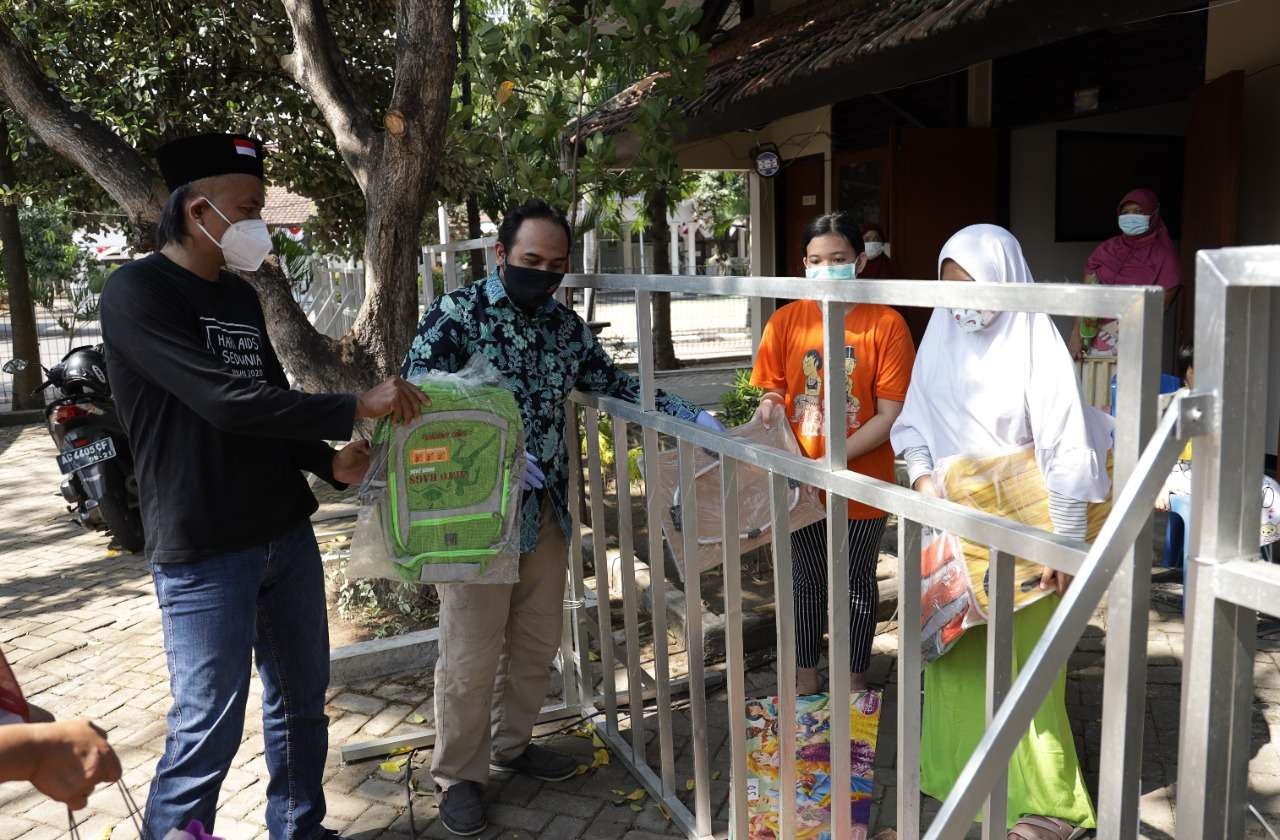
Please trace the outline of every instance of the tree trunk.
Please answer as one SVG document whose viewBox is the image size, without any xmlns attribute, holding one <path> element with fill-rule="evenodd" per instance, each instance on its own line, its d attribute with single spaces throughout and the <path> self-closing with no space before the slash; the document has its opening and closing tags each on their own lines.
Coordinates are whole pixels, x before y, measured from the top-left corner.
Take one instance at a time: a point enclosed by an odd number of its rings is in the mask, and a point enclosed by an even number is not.
<svg viewBox="0 0 1280 840">
<path fill-rule="evenodd" d="M 468 239 L 478 239 L 483 236 L 478 199 L 475 195 L 469 195 L 466 201 L 466 207 L 468 230 Z M 470 254 L 470 271 L 473 281 L 483 280 L 486 275 L 486 262 L 479 251 L 473 250 Z"/>
<path fill-rule="evenodd" d="M 10 322 L 13 342 L 13 358 L 26 360 L 27 367 L 13 375 L 12 409 L 16 410 L 37 409 L 44 405 L 42 393 L 33 393 L 43 380 L 38 336 L 23 243 L 21 237 L 18 207 L 12 199 L 0 203 L 0 246 L 3 250 L 3 273 L 7 286 Z M 0 187 L 10 191 L 16 184 L 17 178 L 8 143 L 8 128 L 4 117 L 0 113 Z"/>
<path fill-rule="evenodd" d="M 402 0 L 398 21 L 395 84 L 385 123 L 387 129 L 368 190 L 365 260 L 366 286 L 379 292 L 366 298 L 352 330 L 381 375 L 397 372 L 414 336 L 418 319 L 417 259 L 420 252 L 422 220 L 427 207 L 434 206 L 432 194 L 449 113 L 457 57 L 451 0 Z"/>
<path fill-rule="evenodd" d="M 461 105 L 465 109 L 471 105 L 472 99 L 470 69 L 468 65 L 470 32 L 468 0 L 459 0 L 458 27 L 460 82 Z M 467 196 L 466 205 L 468 239 L 479 239 L 482 235 L 478 197 L 473 194 Z M 474 249 L 468 255 L 470 271 L 473 282 L 477 282 L 485 278 L 485 262 Z M 464 130 L 469 132 L 472 127 L 472 121 L 469 115 L 464 122 Z"/>
<path fill-rule="evenodd" d="M 669 244 L 670 230 L 667 222 L 668 194 L 666 188 L 657 188 L 646 192 L 646 204 L 650 221 L 649 236 L 654 248 L 653 272 L 658 275 L 671 274 Z M 671 326 L 671 298 L 669 293 L 653 293 L 652 298 L 652 319 L 655 368 L 659 370 L 672 370 L 681 367 L 674 350 Z"/>
</svg>

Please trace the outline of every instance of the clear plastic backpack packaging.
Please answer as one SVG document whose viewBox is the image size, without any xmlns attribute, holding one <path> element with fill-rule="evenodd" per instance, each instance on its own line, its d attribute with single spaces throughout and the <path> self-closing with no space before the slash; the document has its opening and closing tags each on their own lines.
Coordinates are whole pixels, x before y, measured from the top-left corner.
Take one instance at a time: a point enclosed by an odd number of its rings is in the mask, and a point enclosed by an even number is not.
<svg viewBox="0 0 1280 840">
<path fill-rule="evenodd" d="M 378 423 L 372 438 L 371 466 L 359 493 L 360 507 L 346 574 L 353 578 L 382 578 L 417 583 L 513 583 L 519 580 L 521 481 L 525 467 L 523 427 L 517 403 L 499 371 L 479 353 L 457 373 L 429 372 L 409 379 L 430 398 L 431 404 L 416 420 L 399 426 L 386 418 Z"/>
<path fill-rule="evenodd" d="M 655 485 L 660 500 L 662 529 L 683 576 L 685 572 L 684 528 L 696 523 L 698 537 L 697 568 L 700 573 L 721 563 L 723 548 L 723 527 L 721 505 L 721 473 L 719 456 L 697 447 L 695 455 L 696 510 L 690 511 L 681 498 L 679 486 L 679 457 L 677 449 L 663 451 L 659 456 Z M 768 543 L 773 539 L 769 473 L 763 468 L 741 462 L 738 471 L 738 508 L 741 552 L 745 553 Z M 799 456 L 801 451 L 788 423 L 779 422 L 767 430 L 759 417 L 746 423 L 728 430 L 727 436 L 741 440 L 769 446 Z M 825 518 L 825 507 L 816 488 L 789 480 L 788 519 L 792 532 Z"/>
</svg>

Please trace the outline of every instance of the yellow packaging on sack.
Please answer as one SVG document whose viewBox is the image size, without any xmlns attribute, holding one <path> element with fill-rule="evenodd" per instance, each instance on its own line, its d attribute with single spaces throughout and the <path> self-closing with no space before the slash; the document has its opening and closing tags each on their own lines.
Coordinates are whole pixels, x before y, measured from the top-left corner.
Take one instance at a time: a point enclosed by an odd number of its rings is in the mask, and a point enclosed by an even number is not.
<svg viewBox="0 0 1280 840">
<path fill-rule="evenodd" d="M 954 502 L 1046 531 L 1052 531 L 1047 490 L 1032 448 L 1028 447 L 1011 453 L 984 457 L 959 457 L 949 460 L 940 488 L 945 498 Z M 961 539 L 977 607 L 986 616 L 989 604 L 985 583 L 990 557 L 989 547 Z M 1044 597 L 1047 593 L 1039 588 L 1043 566 L 1018 557 L 1015 564 L 1014 608 L 1018 609 Z M 1110 494 L 1104 502 L 1088 504 L 1087 513 L 1087 540 L 1093 541 L 1110 512 L 1112 500 Z M 1113 470 L 1112 453 L 1108 452 L 1107 473 Z"/>
</svg>

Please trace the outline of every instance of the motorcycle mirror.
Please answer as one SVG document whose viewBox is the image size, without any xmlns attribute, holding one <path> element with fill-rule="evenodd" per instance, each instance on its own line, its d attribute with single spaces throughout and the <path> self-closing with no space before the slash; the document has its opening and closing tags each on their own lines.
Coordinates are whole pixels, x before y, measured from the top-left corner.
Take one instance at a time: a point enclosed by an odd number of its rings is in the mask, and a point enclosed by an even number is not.
<svg viewBox="0 0 1280 840">
<path fill-rule="evenodd" d="M 23 371 L 28 367 L 28 363 L 25 359 L 15 358 L 5 363 L 1 369 L 5 373 L 12 375 Z"/>
</svg>

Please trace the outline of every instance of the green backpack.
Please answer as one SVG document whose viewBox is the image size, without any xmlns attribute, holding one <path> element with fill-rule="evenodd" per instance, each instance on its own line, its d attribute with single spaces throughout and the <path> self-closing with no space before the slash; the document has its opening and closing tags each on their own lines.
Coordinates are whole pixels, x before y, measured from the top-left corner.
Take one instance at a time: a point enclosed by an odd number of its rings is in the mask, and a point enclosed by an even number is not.
<svg viewBox="0 0 1280 840">
<path fill-rule="evenodd" d="M 402 426 L 383 420 L 376 430 L 374 442 L 385 447 L 386 494 L 381 506 L 383 531 L 401 577 L 414 582 L 432 582 L 429 566 L 445 564 L 475 566 L 477 576 L 484 574 L 490 561 L 509 549 L 515 529 L 520 489 L 515 480 L 524 446 L 521 418 L 512 392 L 500 386 L 458 386 L 445 383 L 424 382 L 418 387 L 431 398 L 431 405 L 418 420 Z"/>
</svg>

